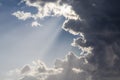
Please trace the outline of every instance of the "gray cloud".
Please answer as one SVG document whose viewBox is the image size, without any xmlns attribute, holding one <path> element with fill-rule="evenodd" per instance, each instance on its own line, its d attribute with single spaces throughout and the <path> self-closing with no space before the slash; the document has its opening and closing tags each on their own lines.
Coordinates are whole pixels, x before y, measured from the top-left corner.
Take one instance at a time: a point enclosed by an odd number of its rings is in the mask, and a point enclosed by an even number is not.
<svg viewBox="0 0 120 80">
<path fill-rule="evenodd" d="M 59 4 L 59 8 L 56 6 L 55 6 L 50 9 L 54 10 L 54 14 L 61 15 L 65 17 L 66 19 L 62 27 L 65 30 L 75 35 L 79 35 L 80 37 L 74 40 L 72 44 L 73 46 L 78 47 L 82 50 L 83 50 L 83 54 L 86 54 L 87 51 L 92 54 L 92 56 L 88 55 L 84 55 L 85 59 L 81 59 L 81 58 L 78 59 L 73 57 L 76 57 L 72 54 L 70 55 L 67 56 L 67 60 L 58 60 L 55 62 L 56 68 L 62 68 L 63 70 L 59 72 L 59 74 L 51 74 L 48 76 L 52 76 L 45 79 L 50 80 L 56 79 L 54 80 L 59 80 L 59 77 L 60 77 L 66 76 L 62 79 L 65 80 L 69 80 L 75 78 L 78 78 L 74 80 L 81 80 L 79 79 L 85 80 L 119 80 L 120 68 L 120 21 L 120 7 L 119 5 L 120 1 L 116 1 L 110 0 L 109 1 L 105 0 L 62 0 L 55 1 L 57 0 L 44 0 L 46 1 L 40 0 L 24 0 L 28 6 L 32 6 L 37 8 L 38 10 L 39 8 L 41 3 L 42 7 L 40 8 L 44 8 L 45 4 L 52 3 Z M 37 17 L 34 14 L 34 18 L 41 18 L 40 14 L 38 13 L 37 12 Z M 60 10 L 65 13 L 61 13 L 57 14 L 58 11 L 54 9 L 61 9 Z M 66 5 L 68 9 L 66 10 L 67 12 L 63 11 L 67 8 L 61 6 Z M 49 11 L 49 9 L 45 9 L 45 11 Z M 43 17 L 47 16 L 48 14 L 46 15 L 42 15 Z M 97 68 L 93 68 L 93 66 L 97 66 Z M 90 65 L 93 65 L 89 67 L 86 67 Z M 74 78 L 74 74 L 76 74 L 76 76 Z M 78 74 L 79 76 L 80 77 L 76 77 Z M 88 76 L 85 78 L 82 77 L 86 77 L 84 75 Z M 48 16 L 52 16 L 52 14 L 51 14 Z M 26 17 L 24 18 L 23 16 L 23 19 L 26 19 Z M 88 77 L 89 75 L 89 78 L 90 79 L 87 79 Z M 18 16 L 17 16 L 18 18 L 20 17 Z M 90 70 L 91 68 L 92 70 L 92 71 Z M 58 76 L 59 75 L 57 78 L 56 75 Z M 72 57 L 71 59 L 71 56 L 72 55 Z M 73 77 L 70 76 L 72 75 Z M 91 77 L 92 75 L 92 78 L 90 78 Z"/>
<path fill-rule="evenodd" d="M 30 65 L 25 65 L 21 70 L 21 74 L 23 74 L 30 71 L 32 69 L 28 66 Z"/>
<path fill-rule="evenodd" d="M 30 76 L 26 76 L 23 78 L 19 80 L 39 80 L 35 78 L 36 77 Z"/>
<path fill-rule="evenodd" d="M 98 65 L 98 68 L 94 74 L 94 75 L 98 75 L 100 79 L 104 80 L 104 76 L 106 79 L 105 80 L 110 76 L 114 77 L 115 76 L 119 76 L 120 70 L 119 72 L 120 68 L 119 64 L 120 58 L 120 44 L 119 46 L 120 40 L 120 13 L 119 15 L 120 11 L 119 12 L 120 7 L 118 3 L 119 3 L 119 1 L 115 1 L 109 0 L 110 1 L 103 0 L 97 1 L 99 0 L 91 0 L 93 1 L 87 0 L 74 0 L 72 4 L 73 9 L 76 13 L 80 15 L 83 21 L 80 21 L 70 20 L 62 26 L 65 28 L 65 29 L 74 31 L 75 32 L 83 33 L 86 40 L 86 42 L 84 42 L 81 38 L 81 37 L 77 39 L 73 42 L 76 46 L 83 48 L 84 47 L 91 47 L 93 48 L 92 52 L 94 56 L 92 56 L 89 60 L 89 62 L 93 63 Z M 104 74 L 108 76 L 105 77 Z M 96 78 L 97 80 L 99 79 L 97 78 Z M 116 72 L 115 74 L 113 73 Z"/>
</svg>

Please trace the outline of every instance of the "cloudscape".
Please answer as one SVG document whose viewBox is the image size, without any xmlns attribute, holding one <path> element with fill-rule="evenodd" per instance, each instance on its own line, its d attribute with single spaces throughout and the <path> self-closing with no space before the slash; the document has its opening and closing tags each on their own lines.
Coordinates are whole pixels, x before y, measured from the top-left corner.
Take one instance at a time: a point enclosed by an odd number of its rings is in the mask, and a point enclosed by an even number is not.
<svg viewBox="0 0 120 80">
<path fill-rule="evenodd" d="M 11 5 L 18 5 L 11 12 L 9 15 L 17 22 L 16 26 L 25 26 L 16 31 L 24 31 L 19 33 L 20 35 L 13 34 L 17 32 L 11 32 L 17 40 L 13 40 L 17 43 L 12 43 L 17 47 L 12 47 L 16 49 L 12 51 L 7 49 L 13 53 L 14 51 L 16 56 L 24 55 L 20 57 L 19 62 L 16 62 L 18 66 L 12 67 L 12 69 L 6 72 L 6 75 L 0 79 L 7 80 L 120 80 L 120 24 L 120 7 L 119 5 L 120 1 L 114 0 L 20 0 Z M 4 6 L 4 1 L 0 1 L 0 7 Z M 5 40 L 10 38 L 5 38 L 5 36 L 1 35 Z M 24 52 L 25 53 L 19 53 L 17 50 Z M 33 55 L 35 59 L 31 59 Z M 36 31 L 30 31 L 34 29 Z M 3 44 L 4 47 L 7 44 Z M 4 50 L 0 53 L 5 52 Z M 1 43 L 5 41 L 0 41 Z M 27 44 L 29 46 L 26 46 L 26 42 Z M 16 52 L 20 54 L 18 55 L 16 53 Z M 7 53 L 7 57 L 9 57 L 8 55 Z M 26 55 L 26 57 L 22 57 Z M 54 61 L 54 63 L 51 62 Z M 21 62 L 21 64 L 18 63 Z"/>
</svg>

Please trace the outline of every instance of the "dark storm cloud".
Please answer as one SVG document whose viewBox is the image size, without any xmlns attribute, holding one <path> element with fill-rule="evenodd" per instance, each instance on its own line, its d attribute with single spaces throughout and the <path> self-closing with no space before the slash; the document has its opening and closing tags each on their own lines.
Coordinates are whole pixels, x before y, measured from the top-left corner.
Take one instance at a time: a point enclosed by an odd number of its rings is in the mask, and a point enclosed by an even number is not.
<svg viewBox="0 0 120 80">
<path fill-rule="evenodd" d="M 90 62 L 98 65 L 98 70 L 96 70 L 98 76 L 99 75 L 100 75 L 103 73 L 108 76 L 114 76 L 114 73 L 116 70 L 116 75 L 119 76 L 118 74 L 120 73 L 120 37 L 120 7 L 119 5 L 120 1 L 106 0 L 74 0 L 72 4 L 73 10 L 81 17 L 83 21 L 80 21 L 70 20 L 62 26 L 65 28 L 65 29 L 83 33 L 86 40 L 86 43 L 80 42 L 82 41 L 80 37 L 80 39 L 76 39 L 75 43 L 80 46 L 85 47 L 93 47 L 93 51 L 91 52 L 95 55 L 89 59 Z M 110 72 L 110 73 L 105 71 L 108 70 L 112 71 Z M 102 76 L 105 77 L 102 75 L 101 78 L 102 80 Z"/>
</svg>

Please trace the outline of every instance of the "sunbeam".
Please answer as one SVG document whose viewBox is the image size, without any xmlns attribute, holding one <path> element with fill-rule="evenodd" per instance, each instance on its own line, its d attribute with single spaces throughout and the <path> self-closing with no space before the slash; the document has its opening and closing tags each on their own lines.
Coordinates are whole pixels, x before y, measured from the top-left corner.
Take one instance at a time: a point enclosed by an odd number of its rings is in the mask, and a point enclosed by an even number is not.
<svg viewBox="0 0 120 80">
<path fill-rule="evenodd" d="M 119 0 L 11 0 L 5 1 L 7 0 L 0 0 L 0 58 L 0 80 L 120 80 L 120 11 Z"/>
</svg>

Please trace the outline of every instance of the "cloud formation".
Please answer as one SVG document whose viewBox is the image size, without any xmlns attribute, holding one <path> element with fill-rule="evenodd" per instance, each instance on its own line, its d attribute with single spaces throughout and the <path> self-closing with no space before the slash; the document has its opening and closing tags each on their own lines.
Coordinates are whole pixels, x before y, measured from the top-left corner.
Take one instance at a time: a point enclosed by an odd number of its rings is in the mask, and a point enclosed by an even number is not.
<svg viewBox="0 0 120 80">
<path fill-rule="evenodd" d="M 19 76 L 17 80 L 92 80 L 92 75 L 90 74 L 96 70 L 96 66 L 93 65 L 89 63 L 88 62 L 85 57 L 86 56 L 83 56 L 79 57 L 72 53 L 67 54 L 69 55 L 65 55 L 67 56 L 63 59 L 62 60 L 58 59 L 55 62 L 54 67 L 50 68 L 48 67 L 42 62 L 38 60 L 39 61 L 34 61 L 33 64 L 24 66 L 22 69 L 18 69 L 18 71 L 15 70 L 14 72 L 17 72 L 15 73 L 19 75 Z M 14 78 L 13 80 L 15 80 Z"/>
<path fill-rule="evenodd" d="M 27 6 L 34 7 L 38 9 L 38 11 L 36 14 L 32 14 L 29 12 L 17 11 L 12 14 L 19 18 L 17 19 L 21 19 L 25 20 L 29 18 L 33 18 L 35 20 L 43 18 L 47 16 L 64 16 L 66 19 L 62 27 L 64 30 L 69 32 L 73 34 L 74 35 L 79 35 L 79 38 L 75 39 L 74 40 L 72 44 L 73 46 L 77 47 L 83 51 L 81 56 L 85 58 L 85 61 L 81 59 L 79 59 L 73 54 L 68 55 L 66 59 L 68 60 L 58 60 L 55 64 L 59 73 L 53 71 L 57 69 L 53 69 L 52 75 L 47 73 L 47 77 L 46 80 L 60 80 L 59 77 L 64 79 L 61 80 L 110 80 L 119 80 L 120 78 L 120 70 L 120 26 L 120 10 L 119 12 L 120 7 L 119 5 L 120 1 L 116 1 L 110 0 L 109 1 L 105 0 L 78 0 L 23 0 Z M 27 75 L 26 79 L 24 76 L 23 80 L 28 79 L 29 79 Z M 93 67 L 88 67 L 87 68 L 88 64 Z M 58 68 L 62 68 L 62 70 L 58 70 Z M 39 80 L 34 78 L 33 78 L 35 80 Z M 50 76 L 52 77 L 48 77 L 48 75 Z M 72 57 L 69 56 L 73 55 L 72 56 Z"/>
<path fill-rule="evenodd" d="M 72 8 L 73 7 L 67 4 L 60 4 L 59 0 L 22 0 L 21 3 L 25 3 L 27 6 L 31 7 L 35 7 L 37 9 L 37 13 L 33 14 L 31 12 L 19 11 L 19 10 L 13 13 L 12 15 L 16 16 L 17 18 L 22 20 L 31 19 L 29 18 L 33 19 L 33 24 L 35 20 L 36 21 L 43 18 L 50 16 L 63 16 L 67 19 L 74 19 L 75 20 L 80 19 L 79 14 L 78 16 Z"/>
<path fill-rule="evenodd" d="M 90 62 L 97 65 L 98 68 L 97 69 L 93 75 L 98 75 L 93 77 L 95 77 L 95 80 L 99 80 L 99 78 L 103 80 L 108 80 L 106 79 L 110 76 L 114 77 L 119 76 L 120 70 L 119 62 L 120 60 L 120 44 L 119 46 L 120 40 L 120 13 L 119 15 L 120 11 L 119 12 L 120 7 L 118 3 L 119 3 L 119 1 L 115 1 L 109 0 L 110 1 L 103 0 L 97 1 L 99 0 L 92 0 L 94 1 L 86 0 L 74 0 L 72 4 L 73 9 L 76 13 L 80 15 L 82 20 L 81 21 L 75 20 L 70 20 L 66 22 L 63 26 L 63 29 L 65 29 L 68 31 L 72 31 L 74 35 L 74 33 L 81 33 L 85 36 L 83 38 L 80 34 L 80 37 L 76 39 L 74 39 L 74 43 L 73 41 L 72 45 L 81 48 L 83 51 L 84 49 L 85 48 L 90 49 L 88 48 L 93 48 L 92 51 L 93 56 L 88 60 Z M 110 79 L 112 80 L 114 78 Z M 115 72 L 117 73 L 114 73 Z"/>
<path fill-rule="evenodd" d="M 19 11 L 16 12 L 11 15 L 17 16 L 16 17 L 21 20 L 25 20 L 31 18 L 32 16 L 33 15 L 29 12 Z"/>
</svg>

